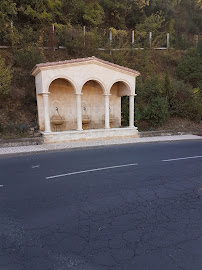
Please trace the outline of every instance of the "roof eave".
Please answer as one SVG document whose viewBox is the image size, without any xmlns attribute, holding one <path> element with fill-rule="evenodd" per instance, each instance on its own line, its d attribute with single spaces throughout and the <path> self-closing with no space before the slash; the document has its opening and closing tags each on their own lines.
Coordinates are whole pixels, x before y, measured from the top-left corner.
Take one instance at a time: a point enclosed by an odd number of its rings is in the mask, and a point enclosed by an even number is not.
<svg viewBox="0 0 202 270">
<path fill-rule="evenodd" d="M 72 64 L 78 64 L 78 63 L 82 64 L 85 62 L 92 62 L 96 63 L 97 62 L 115 69 L 125 72 L 135 75 L 135 77 L 140 76 L 140 73 L 137 71 L 126 67 L 120 66 L 116 64 L 94 57 L 91 57 L 82 59 L 82 61 L 68 62 L 63 61 L 54 63 L 55 62 L 49 63 L 43 63 L 35 65 L 31 72 L 31 75 L 36 76 L 39 72 L 43 70 L 52 69 L 53 67 L 57 67 L 61 65 L 66 66 L 68 66 Z"/>
</svg>

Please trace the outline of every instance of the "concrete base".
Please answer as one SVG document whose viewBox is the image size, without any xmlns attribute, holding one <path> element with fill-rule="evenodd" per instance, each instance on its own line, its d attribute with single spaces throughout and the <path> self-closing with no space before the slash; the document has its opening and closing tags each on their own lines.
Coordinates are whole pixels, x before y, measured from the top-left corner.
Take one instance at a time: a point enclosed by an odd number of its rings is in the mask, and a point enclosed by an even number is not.
<svg viewBox="0 0 202 270">
<path fill-rule="evenodd" d="M 66 142 L 84 140 L 85 140 L 108 139 L 126 137 L 130 137 L 137 138 L 139 137 L 137 128 L 136 127 L 130 128 L 132 127 L 129 127 L 125 128 L 121 128 L 101 129 L 96 129 L 77 131 L 73 131 L 53 132 L 41 132 L 43 136 L 44 140 L 44 143 L 51 143 Z"/>
</svg>

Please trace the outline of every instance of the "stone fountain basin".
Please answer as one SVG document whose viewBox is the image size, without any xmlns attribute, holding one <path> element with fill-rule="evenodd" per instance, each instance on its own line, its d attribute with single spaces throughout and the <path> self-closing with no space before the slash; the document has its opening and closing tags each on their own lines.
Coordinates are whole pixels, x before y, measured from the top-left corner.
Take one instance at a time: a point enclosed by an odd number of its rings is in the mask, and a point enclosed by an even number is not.
<svg viewBox="0 0 202 270">
<path fill-rule="evenodd" d="M 82 123 L 85 124 L 89 124 L 91 121 L 91 119 L 89 118 L 82 118 Z"/>
<path fill-rule="evenodd" d="M 115 117 L 112 115 L 110 115 L 109 118 L 109 122 L 111 123 L 115 122 Z M 105 115 L 103 115 L 103 121 L 105 121 Z"/>
<path fill-rule="evenodd" d="M 53 116 L 51 120 L 51 123 L 55 125 L 61 125 L 65 122 L 64 121 L 61 117 Z"/>
<path fill-rule="evenodd" d="M 112 123 L 115 121 L 115 117 L 111 116 L 110 116 L 109 120 L 111 124 Z"/>
</svg>

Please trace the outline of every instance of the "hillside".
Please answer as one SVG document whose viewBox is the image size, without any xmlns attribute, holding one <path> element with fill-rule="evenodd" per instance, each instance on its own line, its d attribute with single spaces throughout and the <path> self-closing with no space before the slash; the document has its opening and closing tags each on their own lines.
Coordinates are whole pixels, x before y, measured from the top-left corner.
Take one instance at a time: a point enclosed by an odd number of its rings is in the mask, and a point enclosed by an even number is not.
<svg viewBox="0 0 202 270">
<path fill-rule="evenodd" d="M 42 62 L 63 60 L 80 57 L 95 56 L 140 71 L 141 75 L 137 83 L 137 92 L 135 117 L 136 123 L 140 130 L 171 129 L 202 129 L 202 43 L 200 34 L 202 30 L 202 0 L 156 0 L 144 1 L 130 0 L 126 1 L 110 0 L 91 1 L 77 0 L 66 1 L 60 0 L 55 1 L 49 0 L 31 1 L 2 0 L 0 4 L 0 61 L 0 138 L 6 138 L 32 135 L 37 128 L 37 114 L 34 79 L 29 73 L 35 64 Z M 128 123 L 127 98 L 123 102 L 123 122 Z M 168 50 L 155 50 L 159 47 L 169 46 Z M 169 32 L 169 43 L 165 38 Z M 152 32 L 152 38 L 149 40 L 149 32 Z"/>
</svg>

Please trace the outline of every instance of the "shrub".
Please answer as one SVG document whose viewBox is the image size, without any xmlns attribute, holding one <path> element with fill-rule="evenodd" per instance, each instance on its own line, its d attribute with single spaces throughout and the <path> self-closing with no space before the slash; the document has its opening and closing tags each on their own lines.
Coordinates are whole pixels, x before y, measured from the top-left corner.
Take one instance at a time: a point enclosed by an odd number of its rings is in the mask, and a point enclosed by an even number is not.
<svg viewBox="0 0 202 270">
<path fill-rule="evenodd" d="M 0 97 L 2 98 L 4 96 L 8 95 L 10 91 L 11 82 L 12 78 L 12 71 L 10 67 L 8 66 L 6 66 L 4 59 L 3 59 L 0 54 Z"/>
<path fill-rule="evenodd" d="M 192 87 L 188 84 L 186 84 L 182 81 L 173 80 L 172 83 L 172 90 L 171 90 L 169 102 L 170 102 L 169 111 L 170 109 L 170 114 L 174 116 L 185 117 L 189 117 L 189 114 L 188 109 L 191 102 Z"/>
<path fill-rule="evenodd" d="M 38 48 L 34 47 L 31 46 L 26 49 L 21 49 L 14 52 L 14 59 L 15 65 L 24 69 L 31 70 L 35 65 L 39 63 L 44 62 L 44 57 L 42 53 Z"/>
<path fill-rule="evenodd" d="M 140 79 L 137 85 L 137 91 L 136 110 L 136 114 L 135 116 L 136 122 L 140 121 L 144 121 L 146 120 L 151 126 L 155 127 L 164 124 L 169 117 L 169 113 L 168 108 L 169 108 L 167 98 L 166 100 L 165 86 L 165 82 L 160 76 L 154 75 L 150 77 L 149 77 L 144 80 Z"/>
<path fill-rule="evenodd" d="M 195 88 L 192 94 L 192 100 L 190 106 L 189 112 L 189 116 L 191 120 L 194 120 L 199 123 L 202 119 L 202 95 L 200 90 L 198 88 L 195 92 Z"/>
<path fill-rule="evenodd" d="M 177 73 L 178 77 L 184 81 L 186 84 L 186 82 L 190 83 L 193 87 L 197 87 L 202 79 L 202 58 L 200 57 L 200 53 L 196 53 L 198 52 L 194 49 L 195 50 L 190 50 L 188 54 L 185 55 L 179 63 L 177 67 Z"/>
<path fill-rule="evenodd" d="M 155 127 L 163 124 L 167 121 L 169 117 L 168 104 L 167 100 L 163 97 L 158 96 L 153 98 L 152 99 L 143 110 L 143 119 L 148 121 L 150 125 Z"/>
<path fill-rule="evenodd" d="M 170 97 L 170 103 L 169 110 L 171 115 L 175 116 L 188 118 L 192 120 L 194 120 L 198 122 L 201 120 L 202 116 L 202 98 L 200 89 L 192 89 L 191 85 L 185 83 L 181 81 L 173 80 L 172 85 L 172 89 Z"/>
</svg>

